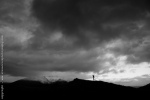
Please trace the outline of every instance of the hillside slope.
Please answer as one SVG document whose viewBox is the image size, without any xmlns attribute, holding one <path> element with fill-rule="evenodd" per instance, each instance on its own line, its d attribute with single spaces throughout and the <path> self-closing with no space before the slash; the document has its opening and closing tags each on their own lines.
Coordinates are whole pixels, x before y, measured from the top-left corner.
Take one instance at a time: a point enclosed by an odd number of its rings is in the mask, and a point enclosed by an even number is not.
<svg viewBox="0 0 150 100">
<path fill-rule="evenodd" d="M 21 98 L 27 99 L 31 98 L 34 99 L 53 98 L 59 99 L 66 98 L 64 99 L 70 98 L 70 96 L 74 98 L 82 98 L 86 97 L 90 98 L 91 97 L 95 97 L 95 98 L 100 95 L 101 97 L 108 98 L 115 98 L 116 95 L 122 96 L 126 95 L 132 97 L 133 97 L 135 93 L 136 96 L 143 94 L 141 93 L 146 92 L 150 90 L 150 85 L 144 86 L 146 87 L 137 88 L 127 87 L 110 83 L 99 81 L 90 81 L 78 79 L 74 79 L 74 80 L 69 82 L 61 81 L 57 81 L 51 84 L 44 84 L 40 82 L 37 81 L 21 80 L 14 82 L 15 83 L 4 84 L 4 89 L 5 99 L 23 99 Z"/>
</svg>

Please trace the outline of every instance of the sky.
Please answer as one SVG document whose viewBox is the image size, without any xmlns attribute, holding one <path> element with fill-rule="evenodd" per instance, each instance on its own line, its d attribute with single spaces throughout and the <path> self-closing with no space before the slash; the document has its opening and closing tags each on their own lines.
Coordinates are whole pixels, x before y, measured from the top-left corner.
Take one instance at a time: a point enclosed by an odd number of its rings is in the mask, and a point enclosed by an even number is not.
<svg viewBox="0 0 150 100">
<path fill-rule="evenodd" d="M 0 42 L 0 43 L 4 42 L 4 52 L 3 50 L 4 60 L 3 64 L 4 70 L 4 81 L 11 82 L 23 78 L 27 78 L 44 80 L 44 77 L 51 79 L 60 79 L 70 80 L 75 78 L 79 78 L 88 80 L 92 80 L 92 75 L 95 75 L 95 79 L 103 81 L 132 86 L 139 85 L 144 85 L 150 83 L 150 6 L 149 8 L 150 2 L 147 0 L 80 0 L 0 0 L 0 34 L 5 40 Z"/>
</svg>

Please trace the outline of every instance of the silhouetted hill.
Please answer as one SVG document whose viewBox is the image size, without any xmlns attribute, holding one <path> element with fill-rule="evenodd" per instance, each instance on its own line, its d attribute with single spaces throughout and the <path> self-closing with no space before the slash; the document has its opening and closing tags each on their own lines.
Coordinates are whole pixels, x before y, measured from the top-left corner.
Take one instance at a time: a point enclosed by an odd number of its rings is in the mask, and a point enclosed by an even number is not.
<svg viewBox="0 0 150 100">
<path fill-rule="evenodd" d="M 23 79 L 21 80 L 19 80 L 12 83 L 13 85 L 20 86 L 29 86 L 34 87 L 37 86 L 35 87 L 40 86 L 43 84 L 39 81 L 33 80 L 35 81 L 31 80 Z"/>
<path fill-rule="evenodd" d="M 58 86 L 62 85 L 61 86 L 66 84 L 68 82 L 60 79 L 59 79 L 55 81 L 48 83 L 43 83 L 37 80 L 21 79 L 23 80 L 14 81 L 16 82 L 11 83 L 11 85 L 19 87 L 35 88 L 42 88 L 46 87 L 51 88 L 56 87 L 56 84 Z"/>
<path fill-rule="evenodd" d="M 23 99 L 21 98 L 27 99 L 31 99 L 31 98 L 35 100 L 36 98 L 39 99 L 47 98 L 52 99 L 50 98 L 60 99 L 64 99 L 62 98 L 68 99 L 66 98 L 70 99 L 74 98 L 81 99 L 81 97 L 87 97 L 98 96 L 108 98 L 117 94 L 118 95 L 122 96 L 125 94 L 131 97 L 134 93 L 137 95 L 141 93 L 140 91 L 142 91 L 143 92 L 145 88 L 149 88 L 150 86 L 150 85 L 144 86 L 146 87 L 138 88 L 127 87 L 123 86 L 114 84 L 100 81 L 91 81 L 78 79 L 74 79 L 73 81 L 68 82 L 61 80 L 54 82 L 51 84 L 44 84 L 38 81 L 24 80 L 20 80 L 12 83 L 6 84 L 4 82 L 4 89 L 5 97 L 3 98 L 10 99 Z M 69 98 L 69 96 L 72 96 L 72 98 Z"/>
<path fill-rule="evenodd" d="M 146 90 L 150 92 L 150 84 L 148 84 L 144 86 L 139 88 L 139 89 L 144 90 Z"/>
<path fill-rule="evenodd" d="M 77 79 L 75 79 L 69 83 L 70 88 L 78 88 L 83 87 L 80 89 L 85 89 L 83 90 L 90 89 L 92 90 L 97 89 L 107 89 L 105 88 L 109 89 L 107 88 L 111 89 L 109 88 L 113 89 L 111 88 L 119 89 L 124 88 L 128 88 L 132 89 L 132 87 L 127 87 L 119 85 L 113 84 L 114 83 L 109 83 L 101 81 L 92 81 Z"/>
</svg>

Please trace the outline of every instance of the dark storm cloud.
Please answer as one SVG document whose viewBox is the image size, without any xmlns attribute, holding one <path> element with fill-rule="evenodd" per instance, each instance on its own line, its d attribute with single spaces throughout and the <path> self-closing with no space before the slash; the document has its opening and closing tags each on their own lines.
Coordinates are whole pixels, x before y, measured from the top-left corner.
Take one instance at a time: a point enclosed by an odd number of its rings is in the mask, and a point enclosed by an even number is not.
<svg viewBox="0 0 150 100">
<path fill-rule="evenodd" d="M 91 36 L 94 35 L 96 36 L 92 38 L 98 38 L 98 42 L 106 41 L 120 36 L 124 30 L 124 28 L 123 27 L 115 28 L 109 28 L 105 29 L 103 28 L 103 24 L 113 22 L 124 23 L 128 23 L 133 22 L 137 20 L 139 20 L 143 18 L 144 12 L 150 10 L 149 7 L 149 2 L 146 0 L 138 0 L 140 1 L 132 0 L 34 0 L 32 6 L 32 13 L 34 17 L 38 19 L 45 29 L 50 30 L 60 30 L 67 36 L 71 37 L 75 37 L 78 39 L 77 44 L 77 45 L 88 46 L 91 39 L 87 38 L 87 35 Z M 45 35 L 43 32 L 43 36 L 50 35 L 45 32 Z M 91 31 L 91 34 L 87 34 L 86 31 Z M 40 36 L 42 35 L 41 33 Z"/>
<path fill-rule="evenodd" d="M 96 63 L 100 61 L 95 60 L 97 56 L 96 52 L 90 51 L 78 51 L 70 53 L 65 53 L 61 54 L 53 52 L 52 53 L 48 52 L 44 51 L 46 52 L 39 51 L 39 52 L 32 53 L 30 54 L 26 52 L 10 52 L 4 55 L 8 57 L 5 60 L 4 66 L 5 68 L 5 73 L 12 75 L 22 75 L 20 76 L 32 75 L 36 74 L 36 72 L 44 71 L 48 71 L 65 72 L 69 72 L 67 71 L 76 72 L 87 72 L 94 71 L 96 72 L 100 70 L 99 66 L 98 68 Z M 16 53 L 18 56 L 15 57 Z"/>
<path fill-rule="evenodd" d="M 32 76 L 36 76 L 37 69 L 36 71 L 35 68 L 32 68 L 30 67 L 26 64 L 25 63 L 21 64 L 20 64 L 15 61 L 5 61 L 4 63 L 4 67 L 3 71 L 4 69 L 4 74 L 8 75 L 17 76 L 24 76 L 28 77 Z"/>
<path fill-rule="evenodd" d="M 110 48 L 107 50 L 116 53 L 114 54 L 123 55 L 134 55 L 129 57 L 129 61 L 139 63 L 145 61 L 150 62 L 150 46 L 150 42 L 145 42 L 144 46 L 140 41 L 148 41 L 145 39 L 141 40 L 142 38 L 150 36 L 149 32 L 150 22 L 150 17 L 149 13 L 150 11 L 149 4 L 148 0 L 82 0 L 34 0 L 31 3 L 31 9 L 25 10 L 23 9 L 27 9 L 26 5 L 22 5 L 24 0 L 1 0 L 0 3 L 3 1 L 2 5 L 4 2 L 7 7 L 1 6 L 0 11 L 0 24 L 2 24 L 0 27 L 0 34 L 2 33 L 6 39 L 4 49 L 5 49 L 4 54 L 5 59 L 4 66 L 5 73 L 14 76 L 30 76 L 34 75 L 40 71 L 44 71 L 71 72 L 96 72 L 100 71 L 103 67 L 103 57 L 107 51 L 104 45 L 113 40 L 119 39 L 126 42 L 114 48 Z M 138 23 L 142 20 L 145 26 L 139 26 Z M 135 39 L 137 42 L 133 43 Z M 101 59 L 97 59 L 98 56 Z"/>
<path fill-rule="evenodd" d="M 25 13 L 24 15 L 23 12 L 24 8 L 25 10 L 24 1 L 25 0 L 12 0 L 14 1 L 10 0 L 1 0 L 0 3 L 0 21 L 7 23 L 19 24 L 22 20 L 20 17 L 22 16 L 26 17 Z M 18 14 L 18 13 L 22 13 L 23 14 Z M 1 22 L 0 25 L 2 24 Z"/>
</svg>

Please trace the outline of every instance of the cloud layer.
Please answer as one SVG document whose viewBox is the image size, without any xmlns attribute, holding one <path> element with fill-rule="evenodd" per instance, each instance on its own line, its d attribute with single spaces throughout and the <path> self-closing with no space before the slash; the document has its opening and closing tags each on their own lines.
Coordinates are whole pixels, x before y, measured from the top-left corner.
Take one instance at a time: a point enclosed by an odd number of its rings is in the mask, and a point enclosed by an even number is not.
<svg viewBox="0 0 150 100">
<path fill-rule="evenodd" d="M 53 31 L 57 30 L 61 30 L 64 35 L 70 37 L 76 38 L 75 44 L 85 46 L 93 45 L 94 41 L 96 45 L 96 42 L 101 43 L 101 42 L 120 37 L 120 36 L 125 34 L 125 36 L 129 35 L 133 34 L 127 31 L 131 31 L 134 28 L 138 28 L 136 22 L 141 20 L 146 16 L 146 12 L 150 9 L 148 8 L 147 1 L 138 1 L 140 2 L 134 1 L 126 1 L 120 0 L 122 1 L 116 0 L 112 0 L 114 1 L 108 0 L 100 0 L 62 0 L 64 1 L 58 0 L 35 0 L 33 1 L 32 10 L 33 16 L 38 19 L 43 26 L 49 31 L 49 30 Z M 43 36 L 50 35 L 45 32 Z"/>
<path fill-rule="evenodd" d="M 117 64 L 122 58 L 118 57 L 126 57 L 125 64 L 120 67 L 124 67 L 124 70 L 127 69 L 127 65 L 136 65 L 137 68 L 141 66 L 142 63 L 146 63 L 149 69 L 150 57 L 150 9 L 148 0 L 138 0 L 140 1 L 132 0 L 88 0 L 13 0 L 13 2 L 10 0 L 0 0 L 0 32 L 4 37 L 4 73 L 9 75 L 16 76 L 24 76 L 28 77 L 33 76 L 38 76 L 42 72 L 61 72 L 63 73 L 68 72 L 85 73 L 89 72 L 98 73 L 103 70 L 107 70 L 111 68 L 116 68 Z"/>
</svg>

